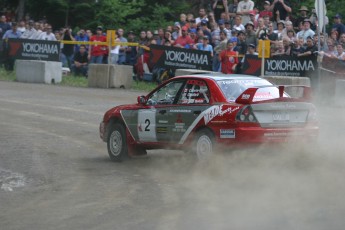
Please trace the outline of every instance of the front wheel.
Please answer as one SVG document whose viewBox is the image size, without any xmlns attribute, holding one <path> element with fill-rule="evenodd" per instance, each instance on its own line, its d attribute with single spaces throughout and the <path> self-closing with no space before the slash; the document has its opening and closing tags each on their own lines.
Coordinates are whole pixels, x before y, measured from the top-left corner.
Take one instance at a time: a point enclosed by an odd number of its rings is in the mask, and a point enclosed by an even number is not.
<svg viewBox="0 0 345 230">
<path fill-rule="evenodd" d="M 205 160 L 209 158 L 213 155 L 214 145 L 214 136 L 212 132 L 209 130 L 206 129 L 199 131 L 196 135 L 194 142 L 193 151 L 196 155 L 199 160 Z"/>
<path fill-rule="evenodd" d="M 126 138 L 126 131 L 124 126 L 118 123 L 111 126 L 109 131 L 107 141 L 108 153 L 111 160 L 119 162 L 123 160 L 128 156 L 128 152 Z"/>
</svg>

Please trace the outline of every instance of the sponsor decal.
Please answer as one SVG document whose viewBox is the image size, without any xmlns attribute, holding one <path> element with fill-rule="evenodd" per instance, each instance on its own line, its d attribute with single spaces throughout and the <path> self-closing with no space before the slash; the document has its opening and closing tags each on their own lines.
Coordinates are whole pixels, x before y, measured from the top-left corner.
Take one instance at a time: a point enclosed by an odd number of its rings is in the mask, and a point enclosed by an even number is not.
<svg viewBox="0 0 345 230">
<path fill-rule="evenodd" d="M 198 54 L 182 51 L 168 51 L 166 50 L 165 52 L 167 60 L 167 61 L 178 62 L 182 62 L 195 64 L 202 65 L 209 65 L 207 55 L 202 54 Z"/>
<path fill-rule="evenodd" d="M 218 105 L 220 106 L 214 106 L 209 109 L 207 113 L 205 113 L 204 118 L 205 124 L 207 124 L 213 119 L 217 116 L 222 116 L 226 114 L 230 114 L 239 109 L 239 107 L 230 107 L 224 110 L 223 109 L 223 105 Z"/>
<path fill-rule="evenodd" d="M 295 109 L 296 107 L 296 105 L 289 103 L 278 103 L 274 104 L 271 104 L 271 107 L 275 109 Z"/>
<path fill-rule="evenodd" d="M 233 129 L 220 129 L 220 138 L 235 138 L 235 130 Z"/>
<path fill-rule="evenodd" d="M 251 97 L 250 96 L 249 94 L 243 94 L 242 97 L 242 99 L 247 100 Z"/>
<path fill-rule="evenodd" d="M 315 69 L 312 60 L 306 60 L 302 61 L 296 60 L 267 60 L 268 68 L 269 71 L 314 71 Z"/>
<path fill-rule="evenodd" d="M 174 123 L 175 127 L 171 130 L 174 132 L 184 132 L 186 131 L 185 127 L 185 123 L 183 122 L 182 115 L 180 114 L 178 114 L 175 124 Z"/>
<path fill-rule="evenodd" d="M 156 127 L 156 132 L 159 133 L 167 133 L 167 129 L 168 131 L 167 127 Z"/>
<path fill-rule="evenodd" d="M 172 109 L 168 112 L 175 113 L 190 113 L 191 111 L 192 110 L 180 109 Z"/>
<path fill-rule="evenodd" d="M 158 123 L 163 124 L 167 124 L 169 122 L 166 120 L 159 120 Z"/>
</svg>

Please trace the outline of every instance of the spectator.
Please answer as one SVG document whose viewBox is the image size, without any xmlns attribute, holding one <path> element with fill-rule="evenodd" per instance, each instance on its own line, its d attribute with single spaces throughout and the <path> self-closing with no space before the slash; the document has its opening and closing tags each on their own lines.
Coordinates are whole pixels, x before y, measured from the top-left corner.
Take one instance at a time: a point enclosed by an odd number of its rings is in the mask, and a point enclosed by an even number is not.
<svg viewBox="0 0 345 230">
<path fill-rule="evenodd" d="M 217 21 L 221 19 L 221 14 L 224 12 L 229 12 L 228 7 L 228 1 L 226 0 L 213 0 L 212 7 L 214 14 L 215 20 Z"/>
<path fill-rule="evenodd" d="M 157 44 L 162 45 L 164 45 L 164 29 L 163 28 L 159 28 L 158 31 L 158 37 Z"/>
<path fill-rule="evenodd" d="M 219 54 L 223 51 L 226 50 L 227 46 L 227 41 L 228 41 L 227 37 L 227 33 L 223 30 L 221 31 L 220 32 L 220 42 L 214 49 L 213 67 L 213 71 L 219 72 L 220 70 Z"/>
<path fill-rule="evenodd" d="M 172 39 L 175 40 L 180 36 L 182 35 L 181 32 L 181 27 L 179 22 L 175 22 L 174 25 L 174 31 L 172 33 Z"/>
<path fill-rule="evenodd" d="M 92 31 L 88 29 L 87 31 L 86 29 L 86 34 L 89 39 L 93 36 L 93 35 Z"/>
<path fill-rule="evenodd" d="M 247 48 L 246 54 L 245 55 L 242 59 L 241 62 L 241 66 L 244 62 L 245 64 L 245 59 L 247 55 L 253 55 L 258 56 L 258 52 L 256 52 L 256 46 L 253 44 L 249 44 Z"/>
<path fill-rule="evenodd" d="M 295 20 L 294 25 L 294 29 L 298 31 L 299 30 L 299 26 L 300 22 L 304 22 L 304 20 L 309 18 L 307 14 L 309 11 L 307 7 L 305 6 L 301 6 L 300 10 L 299 8 L 300 16 Z"/>
<path fill-rule="evenodd" d="M 262 10 L 259 14 L 259 18 L 263 18 L 264 16 L 268 16 L 271 20 L 273 17 L 272 10 L 270 8 L 270 1 L 265 1 L 264 4 L 264 10 Z"/>
<path fill-rule="evenodd" d="M 119 55 L 120 45 L 116 44 L 114 45 L 116 46 L 112 46 L 110 52 L 110 63 L 114 65 L 117 65 L 118 63 Z M 117 38 L 116 37 L 115 42 L 120 42 L 120 40 L 121 39 Z"/>
<path fill-rule="evenodd" d="M 2 38 L 6 31 L 7 31 L 11 29 L 11 27 L 9 23 L 7 23 L 6 16 L 4 15 L 2 15 L 0 19 L 0 35 Z"/>
<path fill-rule="evenodd" d="M 52 27 L 51 25 L 47 25 L 46 30 L 46 31 L 41 33 L 38 39 L 43 40 L 56 41 L 56 37 L 55 36 L 52 32 Z"/>
<path fill-rule="evenodd" d="M 297 57 L 299 54 L 304 53 L 305 49 L 303 47 L 303 40 L 304 39 L 300 40 L 296 38 L 295 37 L 292 41 L 292 45 L 290 53 L 291 56 Z"/>
<path fill-rule="evenodd" d="M 182 26 L 183 26 L 187 25 L 188 21 L 187 23 L 187 18 L 186 14 L 182 14 L 184 13 L 180 14 L 180 20 L 179 24 Z"/>
<path fill-rule="evenodd" d="M 77 34 L 75 37 L 75 41 L 78 41 L 85 42 L 89 41 L 90 37 L 89 38 L 85 30 L 83 29 L 81 29 Z M 75 52 L 79 50 L 80 45 L 76 44 L 75 47 Z"/>
<path fill-rule="evenodd" d="M 136 47 L 132 46 L 128 46 L 126 50 L 126 59 L 125 63 L 129 64 L 130 65 L 134 65 L 136 61 L 137 54 L 137 50 Z M 129 31 L 128 34 L 128 42 L 133 43 L 136 41 L 134 32 L 133 31 Z"/>
<path fill-rule="evenodd" d="M 62 50 L 62 54 L 66 57 L 64 58 L 63 59 L 63 66 L 71 68 L 72 61 L 73 59 L 74 49 L 74 45 L 70 44 L 64 44 Z M 62 35 L 62 40 L 67 41 L 73 41 L 75 40 L 72 34 L 72 30 L 68 27 L 69 28 L 64 29 L 63 36 Z M 37 29 L 37 26 L 36 27 Z"/>
<path fill-rule="evenodd" d="M 333 39 L 329 38 L 327 40 L 327 51 L 324 52 L 325 55 L 329 57 L 333 55 L 334 53 L 335 55 L 335 44 Z"/>
<path fill-rule="evenodd" d="M 340 36 L 338 43 L 339 44 L 341 44 L 344 48 L 345 46 L 345 33 L 342 33 Z"/>
<path fill-rule="evenodd" d="M 225 27 L 224 31 L 228 32 L 227 33 L 227 38 L 230 39 L 231 39 L 232 35 L 232 31 L 230 22 L 229 21 L 225 21 L 224 23 Z"/>
<path fill-rule="evenodd" d="M 253 10 L 249 12 L 249 16 L 250 18 L 249 22 L 252 22 L 253 24 L 253 29 L 257 27 L 258 23 L 256 18 L 257 14 L 256 16 L 256 12 L 257 11 Z"/>
<path fill-rule="evenodd" d="M 151 40 L 153 37 L 153 32 L 152 34 L 151 30 L 147 30 L 146 32 L 146 36 L 148 40 Z"/>
<path fill-rule="evenodd" d="M 170 43 L 168 43 L 170 47 L 174 42 L 174 40 L 173 39 L 170 31 L 165 31 L 164 35 L 163 44 L 167 44 L 168 41 Z M 195 30 L 194 33 L 196 33 L 196 31 L 195 29 L 192 30 Z"/>
<path fill-rule="evenodd" d="M 238 16 L 235 16 L 235 22 L 233 26 L 233 29 L 235 29 L 239 31 L 244 31 L 245 29 L 242 23 L 242 17 L 240 15 L 236 15 Z"/>
<path fill-rule="evenodd" d="M 209 43 L 209 39 L 208 36 L 204 36 L 202 40 L 203 41 L 202 43 L 198 43 L 194 45 L 194 48 L 198 50 L 207 51 L 209 51 L 211 53 L 211 57 L 213 57 L 213 47 L 209 44 L 207 43 Z"/>
<path fill-rule="evenodd" d="M 266 40 L 270 40 L 271 42 L 271 44 L 275 44 L 278 39 L 278 34 L 276 33 L 274 33 L 273 28 L 273 24 L 271 21 L 268 25 L 268 29 L 264 31 L 264 32 L 260 34 L 260 39 Z"/>
<path fill-rule="evenodd" d="M 262 18 L 264 19 L 264 23 L 265 27 L 269 28 L 268 27 L 268 25 L 271 21 L 268 15 L 266 15 Z"/>
<path fill-rule="evenodd" d="M 24 39 L 28 39 L 33 36 L 36 32 L 36 29 L 34 27 L 34 21 L 32 20 L 31 19 L 28 23 L 28 27 L 25 31 L 21 36 L 20 38 Z"/>
<path fill-rule="evenodd" d="M 276 50 L 272 53 L 271 54 L 272 58 L 274 56 L 278 56 L 285 55 L 284 45 L 282 41 L 277 41 L 279 42 L 275 43 L 276 48 L 274 49 Z"/>
<path fill-rule="evenodd" d="M 288 0 L 274 0 L 270 7 L 270 11 L 271 9 L 273 13 L 273 21 L 277 22 L 280 20 L 287 20 L 288 14 L 292 12 L 292 10 L 290 6 L 290 4 Z"/>
<path fill-rule="evenodd" d="M 264 23 L 264 19 L 260 17 L 259 19 L 258 17 L 258 24 L 256 28 L 255 29 L 256 37 L 259 38 L 260 32 L 264 31 L 266 28 Z"/>
<path fill-rule="evenodd" d="M 209 42 L 212 38 L 212 36 L 210 30 L 207 26 L 207 21 L 203 19 L 200 24 L 201 26 L 201 28 L 200 28 L 203 32 L 204 35 L 209 37 Z"/>
<path fill-rule="evenodd" d="M 181 28 L 182 34 L 182 35 L 178 37 L 175 41 L 173 45 L 176 47 L 183 48 L 188 48 L 193 46 L 194 44 L 194 43 L 193 39 L 189 38 L 191 37 L 187 35 L 187 30 L 189 29 L 185 26 Z"/>
<path fill-rule="evenodd" d="M 40 36 L 43 31 L 42 30 L 40 22 L 35 22 L 34 25 L 35 30 L 29 38 L 30 39 L 37 39 L 35 40 L 39 39 Z"/>
<path fill-rule="evenodd" d="M 207 12 L 206 14 L 206 9 L 204 8 L 200 8 L 199 11 L 199 17 L 196 18 L 195 21 L 196 19 L 196 24 L 198 25 L 200 24 L 202 19 L 206 20 L 207 21 L 208 21 Z"/>
<path fill-rule="evenodd" d="M 336 45 L 338 43 L 338 39 L 339 35 L 338 36 L 338 31 L 334 30 L 332 30 L 330 34 L 330 37 L 334 42 Z"/>
<path fill-rule="evenodd" d="M 118 64 L 120 65 L 125 64 L 126 60 L 126 54 L 125 52 L 128 46 L 126 45 L 122 45 L 120 46 L 119 55 Z M 121 42 L 126 43 L 128 42 L 126 38 L 122 35 L 124 35 L 124 30 L 121 28 L 120 27 L 117 31 L 118 33 L 118 37 L 120 41 Z M 148 39 L 148 36 L 147 37 Z"/>
<path fill-rule="evenodd" d="M 254 44 L 256 47 L 258 43 L 257 40 L 256 34 L 254 30 L 254 25 L 251 21 L 247 23 L 245 27 L 246 29 L 246 35 L 245 42 L 247 45 L 252 44 Z"/>
<path fill-rule="evenodd" d="M 277 23 L 277 30 L 273 31 L 278 34 L 278 40 L 282 40 L 283 34 L 285 27 L 285 22 L 281 20 L 278 22 Z"/>
<path fill-rule="evenodd" d="M 243 31 L 239 31 L 238 33 L 237 40 L 237 44 L 234 48 L 234 51 L 237 51 L 240 55 L 244 55 L 245 54 L 247 50 L 246 37 L 245 33 Z"/>
<path fill-rule="evenodd" d="M 308 37 L 313 37 L 315 33 L 310 27 L 311 27 L 311 23 L 309 19 L 305 19 L 303 23 L 303 30 L 302 30 L 297 33 L 297 37 L 301 37 L 305 40 L 303 41 L 306 42 Z"/>
<path fill-rule="evenodd" d="M 221 72 L 225 74 L 230 74 L 234 73 L 236 69 L 236 65 L 239 63 L 238 60 L 238 52 L 234 51 L 234 45 L 232 41 L 237 40 L 237 38 L 233 38 L 227 42 L 227 49 L 221 52 L 219 56 L 219 60 L 221 63 Z"/>
<path fill-rule="evenodd" d="M 309 56 L 316 55 L 317 53 L 317 48 L 314 44 L 314 42 L 313 38 L 309 36 L 307 39 L 307 45 L 304 52 L 297 55 L 299 57 L 305 56 Z"/>
<path fill-rule="evenodd" d="M 237 12 L 237 14 L 242 16 L 242 23 L 245 24 L 250 21 L 249 13 L 254 9 L 254 2 L 250 0 L 243 0 L 238 3 Z"/>
<path fill-rule="evenodd" d="M 89 57 L 90 63 L 94 63 L 101 64 L 103 63 L 103 59 L 104 57 L 107 53 L 107 46 L 103 45 L 90 45 L 89 48 L 88 59 Z M 103 34 L 103 28 L 102 26 L 98 26 L 96 32 L 96 34 L 91 37 L 90 40 L 92 42 L 106 42 L 106 38 Z"/>
<path fill-rule="evenodd" d="M 294 35 L 292 36 L 295 36 L 295 32 L 293 28 L 293 23 L 290 21 L 285 21 L 285 27 L 282 32 L 282 37 L 286 37 L 288 36 L 288 32 L 291 31 L 292 31 Z M 290 37 L 291 35 L 291 33 L 290 35 L 289 37 L 292 38 Z"/>
<path fill-rule="evenodd" d="M 233 0 L 233 2 L 231 5 L 230 3 L 228 7 L 229 13 L 229 19 L 228 19 L 232 28 L 233 24 L 234 26 L 235 16 L 237 15 L 238 1 L 239 0 Z"/>
<path fill-rule="evenodd" d="M 25 31 L 26 29 L 25 21 L 24 20 L 20 20 L 19 23 L 17 30 L 20 32 L 21 32 L 22 35 Z"/>
<path fill-rule="evenodd" d="M 341 44 L 337 44 L 336 47 L 336 49 L 333 55 L 331 55 L 331 58 L 337 59 L 343 61 L 345 61 L 345 54 L 343 46 Z"/>
<path fill-rule="evenodd" d="M 285 55 L 291 55 L 291 48 L 292 42 L 288 37 L 284 37 L 282 41 L 284 47 L 284 51 Z"/>
<path fill-rule="evenodd" d="M 194 42 L 195 43 L 197 43 L 198 42 L 197 31 L 196 29 L 192 28 L 190 29 L 189 30 L 189 35 Z"/>
<path fill-rule="evenodd" d="M 341 19 L 342 21 L 342 17 L 339 13 L 337 14 L 333 17 L 334 23 L 332 26 L 332 31 L 337 31 L 338 36 L 340 36 L 341 34 L 345 33 L 345 26 L 342 22 Z M 340 38 L 338 37 L 337 37 L 336 41 L 337 40 Z"/>
<path fill-rule="evenodd" d="M 75 75 L 81 75 L 87 77 L 88 68 L 88 64 L 89 60 L 88 57 L 88 53 L 86 49 L 86 46 L 82 44 L 81 46 L 80 44 L 79 50 L 72 56 L 74 56 L 72 65 L 71 66 L 71 70 L 74 74 Z"/>
<path fill-rule="evenodd" d="M 12 39 L 16 39 L 20 38 L 21 34 L 22 33 L 17 30 L 17 23 L 15 22 L 12 23 L 12 27 L 11 29 L 6 31 L 2 37 L 3 45 L 2 43 L 3 52 L 3 56 L 2 61 L 4 64 L 5 69 L 8 71 L 13 71 L 15 59 L 14 58 L 9 56 L 9 51 L 8 42 L 7 40 L 11 38 Z"/>
</svg>

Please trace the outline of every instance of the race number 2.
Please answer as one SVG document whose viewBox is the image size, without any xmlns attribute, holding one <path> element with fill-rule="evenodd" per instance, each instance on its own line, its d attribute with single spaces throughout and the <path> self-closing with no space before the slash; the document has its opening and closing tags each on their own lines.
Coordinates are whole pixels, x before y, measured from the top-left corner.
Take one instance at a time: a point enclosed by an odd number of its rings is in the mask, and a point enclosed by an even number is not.
<svg viewBox="0 0 345 230">
<path fill-rule="evenodd" d="M 155 129 L 156 125 L 156 111 L 155 109 L 153 110 L 139 110 L 138 115 L 138 132 L 139 140 L 145 142 L 155 142 L 157 141 Z"/>
</svg>

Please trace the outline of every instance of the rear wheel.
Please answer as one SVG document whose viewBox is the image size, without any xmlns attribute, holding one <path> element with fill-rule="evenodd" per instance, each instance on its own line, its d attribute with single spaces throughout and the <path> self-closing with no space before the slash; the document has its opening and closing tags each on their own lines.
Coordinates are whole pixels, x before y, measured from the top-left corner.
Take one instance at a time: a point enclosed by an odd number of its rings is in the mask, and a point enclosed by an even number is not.
<svg viewBox="0 0 345 230">
<path fill-rule="evenodd" d="M 209 158 L 213 155 L 214 145 L 214 137 L 213 133 L 209 130 L 208 129 L 204 129 L 198 132 L 197 133 L 194 141 L 193 150 L 199 160 L 205 160 Z"/>
<path fill-rule="evenodd" d="M 123 160 L 128 157 L 128 153 L 126 137 L 126 132 L 125 127 L 121 124 L 118 123 L 111 126 L 108 133 L 107 143 L 108 151 L 109 156 L 112 161 L 116 161 L 119 162 Z"/>
</svg>

